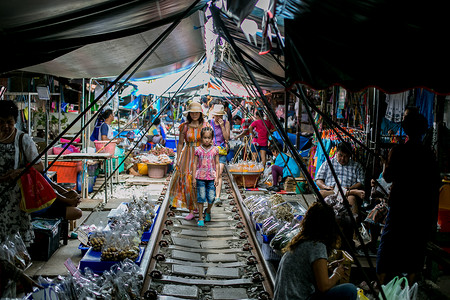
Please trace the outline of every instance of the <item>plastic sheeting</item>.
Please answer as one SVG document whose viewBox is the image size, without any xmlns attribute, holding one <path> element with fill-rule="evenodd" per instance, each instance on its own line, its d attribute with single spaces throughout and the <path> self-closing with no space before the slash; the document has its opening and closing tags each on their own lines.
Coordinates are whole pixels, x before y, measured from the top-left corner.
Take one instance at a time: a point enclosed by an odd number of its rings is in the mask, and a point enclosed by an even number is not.
<svg viewBox="0 0 450 300">
<path fill-rule="evenodd" d="M 162 30 L 148 31 L 172 22 L 194 2 L 193 0 L 171 0 L 159 1 L 137 0 L 133 1 L 123 0 L 99 0 L 75 1 L 43 0 L 41 1 L 22 0 L 18 1 L 0 1 L 0 32 L 6 46 L 2 46 L 2 61 L 0 72 L 4 72 L 22 68 L 26 70 L 72 78 L 110 76 L 118 75 L 137 55 L 131 49 L 142 50 L 142 44 L 148 45 Z M 193 26 L 201 26 L 198 15 L 189 22 L 185 22 L 166 49 L 167 56 L 171 55 L 172 60 L 164 61 L 166 56 L 162 57 L 156 67 L 170 66 L 175 69 L 180 64 L 189 64 L 199 58 L 198 52 L 203 51 L 202 30 L 195 30 Z M 99 46 L 76 52 L 58 61 L 53 65 L 36 67 L 32 69 L 27 67 L 48 61 L 90 44 Z M 117 59 L 121 67 L 120 71 L 113 67 L 105 68 L 105 64 L 114 64 Z M 202 0 L 191 13 L 204 6 L 206 1 Z M 94 66 L 88 66 L 92 61 Z M 131 36 L 131 39 L 124 38 Z"/>
</svg>

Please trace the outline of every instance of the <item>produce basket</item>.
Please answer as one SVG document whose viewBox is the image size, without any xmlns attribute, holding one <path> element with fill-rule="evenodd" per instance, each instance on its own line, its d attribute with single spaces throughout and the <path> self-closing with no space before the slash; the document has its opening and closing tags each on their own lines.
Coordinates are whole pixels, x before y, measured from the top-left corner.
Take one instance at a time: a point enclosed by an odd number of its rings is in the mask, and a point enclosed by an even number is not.
<svg viewBox="0 0 450 300">
<path fill-rule="evenodd" d="M 147 164 L 148 172 L 148 176 L 151 178 L 163 178 L 166 174 L 168 168 L 168 164 L 161 164 L 149 163 Z"/>
<path fill-rule="evenodd" d="M 231 172 L 238 186 L 247 188 L 252 187 L 250 188 L 255 188 L 258 182 L 260 176 L 262 172 Z"/>
<path fill-rule="evenodd" d="M 112 155 L 113 157 L 115 154 L 116 142 L 104 141 L 94 141 L 94 144 L 97 152 L 100 153 L 108 153 Z"/>
</svg>

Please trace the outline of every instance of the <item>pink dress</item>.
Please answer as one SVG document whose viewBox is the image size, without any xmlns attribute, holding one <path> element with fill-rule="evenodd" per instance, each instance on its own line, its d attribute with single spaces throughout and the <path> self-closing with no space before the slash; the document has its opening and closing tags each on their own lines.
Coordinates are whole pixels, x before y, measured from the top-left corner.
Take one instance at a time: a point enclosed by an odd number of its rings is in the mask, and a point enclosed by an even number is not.
<svg viewBox="0 0 450 300">
<path fill-rule="evenodd" d="M 199 180 L 215 180 L 216 176 L 216 163 L 215 158 L 219 153 L 218 148 L 214 146 L 210 146 L 209 149 L 206 149 L 202 146 L 200 146 L 195 149 L 195 156 L 198 156 L 198 161 L 196 173 L 195 178 Z"/>
</svg>

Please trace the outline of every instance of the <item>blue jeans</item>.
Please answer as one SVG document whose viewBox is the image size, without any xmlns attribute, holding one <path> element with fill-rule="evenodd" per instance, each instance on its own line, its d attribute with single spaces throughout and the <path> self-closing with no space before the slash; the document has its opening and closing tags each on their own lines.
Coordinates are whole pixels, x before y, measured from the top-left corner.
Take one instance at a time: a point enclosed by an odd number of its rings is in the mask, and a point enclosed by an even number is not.
<svg viewBox="0 0 450 300">
<path fill-rule="evenodd" d="M 356 286 L 350 283 L 345 283 L 336 286 L 324 293 L 319 293 L 317 292 L 311 296 L 311 300 L 333 299 L 348 300 L 356 300 L 357 298 L 357 290 Z"/>
<path fill-rule="evenodd" d="M 208 202 L 206 203 L 211 204 L 214 202 L 215 198 L 215 193 L 216 189 L 214 184 L 214 180 L 201 180 L 197 179 L 197 202 L 199 203 L 203 203 Z"/>
<path fill-rule="evenodd" d="M 219 163 L 226 164 L 227 160 L 227 156 L 225 155 L 219 155 Z"/>
</svg>

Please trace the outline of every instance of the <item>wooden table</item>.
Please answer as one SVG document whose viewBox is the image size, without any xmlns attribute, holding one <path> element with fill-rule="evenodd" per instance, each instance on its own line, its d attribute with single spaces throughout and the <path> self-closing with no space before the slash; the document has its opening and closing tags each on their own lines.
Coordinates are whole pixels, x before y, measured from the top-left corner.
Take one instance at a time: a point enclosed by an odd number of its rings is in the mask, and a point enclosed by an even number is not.
<svg viewBox="0 0 450 300">
<path fill-rule="evenodd" d="M 112 169 L 112 159 L 117 159 L 117 157 L 113 156 L 109 153 L 71 153 L 69 154 L 62 155 L 57 159 L 60 161 L 88 160 L 93 160 L 104 161 L 105 165 L 105 182 L 104 186 L 105 190 L 105 198 L 104 202 L 107 203 L 107 197 L 108 183 L 107 179 L 109 178 L 110 191 L 112 195 L 112 183 L 113 183 L 111 174 L 113 170 Z M 82 194 L 82 198 L 87 198 L 87 195 L 84 182 L 82 182 L 81 188 Z M 57 155 L 48 155 L 48 160 L 52 160 L 56 159 Z M 85 172 L 84 167 L 82 172 Z"/>
</svg>

